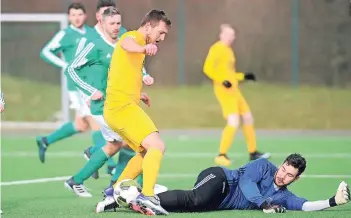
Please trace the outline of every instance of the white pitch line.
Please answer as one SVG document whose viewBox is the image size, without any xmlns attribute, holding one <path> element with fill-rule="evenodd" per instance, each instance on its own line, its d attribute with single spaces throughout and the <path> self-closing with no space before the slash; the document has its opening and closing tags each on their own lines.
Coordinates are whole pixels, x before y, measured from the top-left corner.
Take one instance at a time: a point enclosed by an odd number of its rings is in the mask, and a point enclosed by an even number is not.
<svg viewBox="0 0 351 218">
<path fill-rule="evenodd" d="M 44 178 L 28 180 L 21 180 L 5 182 L 0 183 L 1 186 L 5 186 L 24 185 L 30 184 L 47 183 L 52 182 L 63 181 L 67 180 L 72 176 L 61 176 L 63 177 L 58 177 Z M 303 175 L 300 177 L 311 179 L 350 179 L 351 175 L 316 175 L 310 174 L 312 175 Z M 182 178 L 192 178 L 196 179 L 197 174 L 195 173 L 190 173 L 188 174 L 161 174 L 160 173 L 159 178 L 167 179 Z M 108 175 L 102 175 L 102 177 L 108 177 Z"/>
<path fill-rule="evenodd" d="M 186 153 L 182 152 L 170 152 L 165 154 L 165 158 L 205 158 L 214 157 L 217 153 L 205 152 L 190 152 Z M 313 154 L 306 154 L 303 156 L 307 158 L 328 159 L 332 159 L 337 158 L 341 159 L 346 158 L 346 159 L 351 158 L 351 153 L 315 153 Z M 66 152 L 47 152 L 46 155 L 53 158 L 65 158 L 82 157 L 84 153 L 80 152 L 72 152 L 68 151 Z M 38 158 L 38 152 L 24 152 L 18 151 L 20 152 L 2 152 L 0 156 L 5 157 L 18 158 L 25 157 L 33 157 Z M 245 153 L 231 153 L 227 155 L 233 158 L 247 158 L 249 154 Z M 291 153 L 287 152 L 285 153 L 271 153 L 272 157 L 285 157 Z"/>
</svg>

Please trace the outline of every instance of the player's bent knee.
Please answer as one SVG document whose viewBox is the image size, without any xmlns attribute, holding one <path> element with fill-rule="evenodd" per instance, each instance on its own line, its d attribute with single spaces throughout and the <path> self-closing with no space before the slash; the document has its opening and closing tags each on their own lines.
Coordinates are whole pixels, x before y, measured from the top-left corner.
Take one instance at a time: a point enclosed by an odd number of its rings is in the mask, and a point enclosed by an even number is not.
<svg viewBox="0 0 351 218">
<path fill-rule="evenodd" d="M 112 156 L 116 154 L 120 150 L 122 146 L 122 142 L 116 141 L 114 142 L 107 142 L 107 143 L 103 148 L 104 151 L 107 155 Z"/>
<path fill-rule="evenodd" d="M 85 120 L 80 117 L 76 117 L 75 120 L 74 124 L 77 131 L 82 132 L 84 132 L 88 130 L 89 129 L 89 125 Z"/>
<path fill-rule="evenodd" d="M 101 129 L 100 126 L 95 120 L 92 116 L 88 116 L 85 118 L 87 122 L 91 129 L 91 130 L 95 131 L 99 131 Z"/>
<path fill-rule="evenodd" d="M 237 114 L 232 114 L 228 116 L 227 119 L 227 125 L 231 126 L 232 127 L 238 128 L 240 124 L 240 122 L 239 115 Z"/>
<path fill-rule="evenodd" d="M 151 148 L 160 150 L 163 154 L 165 151 L 165 145 L 160 136 L 158 132 L 154 132 L 149 135 L 142 141 L 141 145 L 147 150 L 151 149 Z"/>
<path fill-rule="evenodd" d="M 251 112 L 247 112 L 249 113 L 244 113 L 246 114 L 242 115 L 243 125 L 253 125 L 254 123 L 254 119 Z"/>
</svg>

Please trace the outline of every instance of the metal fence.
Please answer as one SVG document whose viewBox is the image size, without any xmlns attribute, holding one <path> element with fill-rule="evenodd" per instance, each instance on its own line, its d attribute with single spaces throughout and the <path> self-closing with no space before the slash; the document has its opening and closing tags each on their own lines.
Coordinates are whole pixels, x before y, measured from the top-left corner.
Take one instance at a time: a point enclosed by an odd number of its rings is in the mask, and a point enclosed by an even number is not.
<svg viewBox="0 0 351 218">
<path fill-rule="evenodd" d="M 144 14 L 152 8 L 164 9 L 172 20 L 173 26 L 168 38 L 161 46 L 159 55 L 147 60 L 147 67 L 150 73 L 156 77 L 159 84 L 169 85 L 190 84 L 200 84 L 206 81 L 206 77 L 202 74 L 202 66 L 209 47 L 217 38 L 220 23 L 231 23 L 237 30 L 237 40 L 233 46 L 237 56 L 237 70 L 242 71 L 255 71 L 261 80 L 291 84 L 318 84 L 328 86 L 346 86 L 351 84 L 351 18 L 348 13 L 349 0 L 174 0 L 117 0 L 116 2 L 122 13 L 124 26 L 131 30 L 137 28 Z M 2 73 L 50 83 L 60 83 L 59 75 L 51 72 L 55 70 L 39 60 L 39 53 L 42 45 L 57 31 L 58 25 L 54 24 L 50 25 L 36 24 L 24 26 L 20 24 L 14 25 L 4 25 L 1 38 L 2 46 Z M 25 0 L 2 0 L 2 13 L 42 13 L 65 12 L 70 1 L 55 1 L 31 0 L 31 5 Z M 88 7 L 89 24 L 93 25 L 95 21 L 95 1 L 87 0 L 81 0 Z"/>
</svg>

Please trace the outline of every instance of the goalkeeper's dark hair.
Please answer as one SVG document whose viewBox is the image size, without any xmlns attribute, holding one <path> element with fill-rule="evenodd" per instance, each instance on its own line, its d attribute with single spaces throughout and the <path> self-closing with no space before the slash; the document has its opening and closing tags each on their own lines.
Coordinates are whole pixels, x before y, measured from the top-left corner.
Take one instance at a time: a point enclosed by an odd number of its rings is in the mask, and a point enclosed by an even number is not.
<svg viewBox="0 0 351 218">
<path fill-rule="evenodd" d="M 161 10 L 157 10 L 156 9 L 149 11 L 145 16 L 142 21 L 141 26 L 145 26 L 148 23 L 150 23 L 153 27 L 157 25 L 160 21 L 162 21 L 169 27 L 171 27 L 171 23 L 170 19 L 166 16 L 165 12 Z"/>
<path fill-rule="evenodd" d="M 305 170 L 306 168 L 306 162 L 305 158 L 300 155 L 301 154 L 293 153 L 295 154 L 291 154 L 285 159 L 284 163 L 286 163 L 288 165 L 292 166 L 297 169 L 298 169 L 298 174 L 297 176 L 301 175 Z"/>
<path fill-rule="evenodd" d="M 72 3 L 69 5 L 67 13 L 69 14 L 71 9 L 76 9 L 76 10 L 80 9 L 85 13 L 86 13 L 86 9 L 84 5 L 82 4 L 84 3 L 77 2 L 76 3 Z"/>
<path fill-rule="evenodd" d="M 98 0 L 96 7 L 96 11 L 99 11 L 101 8 L 106 7 L 116 7 L 116 4 L 114 0 Z"/>
</svg>

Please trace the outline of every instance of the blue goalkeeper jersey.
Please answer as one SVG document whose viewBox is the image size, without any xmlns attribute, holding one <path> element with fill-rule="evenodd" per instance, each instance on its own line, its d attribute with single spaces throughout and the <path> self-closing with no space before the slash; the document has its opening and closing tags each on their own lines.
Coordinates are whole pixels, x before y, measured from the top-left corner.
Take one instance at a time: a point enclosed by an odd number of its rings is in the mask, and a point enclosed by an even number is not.
<svg viewBox="0 0 351 218">
<path fill-rule="evenodd" d="M 246 210 L 259 209 L 262 203 L 267 200 L 269 202 L 273 205 L 279 205 L 284 207 L 288 210 L 302 210 L 302 205 L 308 200 L 296 196 L 285 187 L 283 188 L 277 188 L 274 183 L 274 176 L 277 170 L 277 167 L 265 159 L 259 159 L 248 163 L 239 169 L 233 170 L 222 168 L 225 172 L 229 186 L 229 192 L 221 204 L 218 209 L 224 210 L 227 209 Z"/>
</svg>

